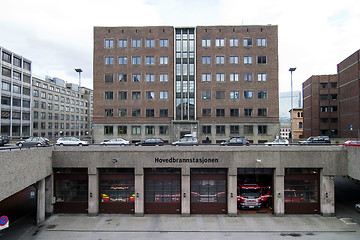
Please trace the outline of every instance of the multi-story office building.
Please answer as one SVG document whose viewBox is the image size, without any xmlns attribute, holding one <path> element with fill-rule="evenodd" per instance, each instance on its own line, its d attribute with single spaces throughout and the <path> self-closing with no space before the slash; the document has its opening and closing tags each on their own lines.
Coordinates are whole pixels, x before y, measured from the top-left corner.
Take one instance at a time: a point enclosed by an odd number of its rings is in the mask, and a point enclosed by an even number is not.
<svg viewBox="0 0 360 240">
<path fill-rule="evenodd" d="M 1 57 L 0 62 L 1 73 L 0 77 L 1 81 L 1 89 L 0 93 L 1 97 L 1 120 L 0 118 L 1 133 L 7 135 L 11 138 L 15 138 L 28 137 L 30 134 L 31 98 L 31 79 L 32 75 L 31 66 L 31 61 L 19 55 L 1 47 L 0 48 L 0 53 Z"/>
<path fill-rule="evenodd" d="M 33 76 L 32 86 L 33 90 L 32 107 L 32 135 L 45 137 L 50 139 L 55 139 L 62 136 L 70 136 L 79 137 L 79 118 L 81 122 L 80 127 L 80 138 L 91 139 L 91 134 L 92 94 L 92 90 L 84 87 L 80 87 L 80 92 L 78 84 L 67 83 L 63 80 L 56 78 L 51 78 L 47 77 L 43 80 Z"/>
<path fill-rule="evenodd" d="M 360 50 L 358 50 L 342 61 L 337 65 L 338 79 L 339 108 L 339 124 L 340 136 L 343 138 L 356 138 L 360 139 L 360 74 Z"/>
<path fill-rule="evenodd" d="M 278 41 L 277 26 L 204 26 L 180 28 L 166 26 L 152 27 L 94 27 L 94 137 L 96 142 L 115 137 L 124 137 L 134 142 L 152 136 L 161 137 L 167 142 L 171 142 L 185 134 L 190 133 L 197 136 L 202 143 L 208 135 L 212 143 L 218 143 L 234 135 L 245 135 L 252 143 L 260 143 L 274 138 L 279 132 L 278 67 Z"/>
<path fill-rule="evenodd" d="M 339 106 L 338 95 L 338 82 L 337 73 L 332 75 L 313 75 L 303 83 L 303 134 L 305 138 L 318 135 L 325 135 L 331 137 L 338 137 L 338 110 Z"/>
</svg>

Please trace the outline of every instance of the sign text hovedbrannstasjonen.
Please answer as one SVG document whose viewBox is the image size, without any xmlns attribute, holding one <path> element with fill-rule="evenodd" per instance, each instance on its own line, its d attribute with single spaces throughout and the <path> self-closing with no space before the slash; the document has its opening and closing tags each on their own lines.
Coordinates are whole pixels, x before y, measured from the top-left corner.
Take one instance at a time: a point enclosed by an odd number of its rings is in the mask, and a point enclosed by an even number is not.
<svg viewBox="0 0 360 240">
<path fill-rule="evenodd" d="M 206 158 L 204 157 L 198 158 L 192 157 L 194 158 L 176 158 L 172 157 L 168 158 L 161 158 L 155 157 L 155 163 L 185 163 L 204 164 L 214 164 L 219 162 L 219 159 L 217 158 Z"/>
</svg>

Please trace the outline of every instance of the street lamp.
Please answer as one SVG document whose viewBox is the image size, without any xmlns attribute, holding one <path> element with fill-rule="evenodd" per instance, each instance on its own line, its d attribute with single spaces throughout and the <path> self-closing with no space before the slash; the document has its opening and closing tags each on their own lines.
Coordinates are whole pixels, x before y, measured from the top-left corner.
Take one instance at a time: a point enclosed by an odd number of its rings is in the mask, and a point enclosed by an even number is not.
<svg viewBox="0 0 360 240">
<path fill-rule="evenodd" d="M 294 70 L 295 72 L 296 68 L 290 68 L 289 70 L 291 73 L 291 143 L 293 144 L 294 133 L 293 132 L 293 87 L 292 74 Z"/>
<path fill-rule="evenodd" d="M 79 68 L 74 70 L 79 74 L 79 84 L 78 88 L 79 96 L 79 124 L 78 128 L 79 128 L 78 132 L 79 138 L 80 139 L 81 132 L 80 130 L 81 122 L 81 118 L 80 99 L 81 94 L 80 90 L 81 84 L 81 75 L 82 69 Z"/>
</svg>

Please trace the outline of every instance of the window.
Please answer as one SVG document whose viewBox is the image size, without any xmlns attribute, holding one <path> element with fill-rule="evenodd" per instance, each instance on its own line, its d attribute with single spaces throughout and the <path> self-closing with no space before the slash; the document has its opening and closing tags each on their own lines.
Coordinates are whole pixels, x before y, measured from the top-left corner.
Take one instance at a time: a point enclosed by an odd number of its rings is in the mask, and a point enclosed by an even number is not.
<svg viewBox="0 0 360 240">
<path fill-rule="evenodd" d="M 13 79 L 20 81 L 21 81 L 21 73 L 17 72 L 14 71 L 13 74 Z"/>
<path fill-rule="evenodd" d="M 205 134 L 211 134 L 211 126 L 203 126 L 202 129 L 202 133 Z"/>
<path fill-rule="evenodd" d="M 132 93 L 132 100 L 140 100 L 141 98 L 141 92 L 139 91 L 135 91 L 133 92 Z"/>
<path fill-rule="evenodd" d="M 239 64 L 239 57 L 237 56 L 230 56 L 230 64 Z"/>
<path fill-rule="evenodd" d="M 127 100 L 127 91 L 119 91 L 118 94 L 118 100 Z"/>
<path fill-rule="evenodd" d="M 211 40 L 209 39 L 202 39 L 202 47 L 210 47 L 211 45 Z"/>
<path fill-rule="evenodd" d="M 211 91 L 209 90 L 205 91 L 202 91 L 202 99 L 211 99 Z"/>
<path fill-rule="evenodd" d="M 160 47 L 168 47 L 168 39 L 160 39 L 160 43 L 159 41 Z"/>
<path fill-rule="evenodd" d="M 225 134 L 225 126 L 223 125 L 219 126 L 216 126 L 216 134 Z"/>
<path fill-rule="evenodd" d="M 162 99 L 168 99 L 168 91 L 160 91 L 160 95 L 159 98 Z"/>
<path fill-rule="evenodd" d="M 224 47 L 225 45 L 225 40 L 223 39 L 216 39 L 216 47 Z"/>
<path fill-rule="evenodd" d="M 267 97 L 267 91 L 265 90 L 261 91 L 258 91 L 258 99 L 266 99 Z"/>
<path fill-rule="evenodd" d="M 9 78 L 11 77 L 11 70 L 7 68 L 3 67 L 2 70 L 2 75 Z"/>
<path fill-rule="evenodd" d="M 33 94 L 35 98 L 36 97 L 39 97 L 39 91 L 38 90 L 34 90 Z"/>
<path fill-rule="evenodd" d="M 211 74 L 209 73 L 203 73 L 202 76 L 202 81 L 205 82 L 210 82 L 211 80 Z"/>
<path fill-rule="evenodd" d="M 265 56 L 258 56 L 257 59 L 257 63 L 260 64 L 266 64 L 267 62 L 267 57 Z"/>
<path fill-rule="evenodd" d="M 211 57 L 209 56 L 202 56 L 202 64 L 211 64 Z"/>
<path fill-rule="evenodd" d="M 53 98 L 53 96 L 50 92 L 48 95 L 48 100 L 52 100 Z"/>
<path fill-rule="evenodd" d="M 135 65 L 140 65 L 141 63 L 141 57 L 139 56 L 136 56 L 132 57 L 132 64 Z"/>
<path fill-rule="evenodd" d="M 105 116 L 106 117 L 113 117 L 113 109 L 106 109 L 104 110 Z"/>
<path fill-rule="evenodd" d="M 261 117 L 266 117 L 267 115 L 267 109 L 265 108 L 259 108 L 258 111 L 258 116 Z"/>
<path fill-rule="evenodd" d="M 17 98 L 13 98 L 13 101 L 12 105 L 14 106 L 21 107 L 21 100 Z"/>
<path fill-rule="evenodd" d="M 252 99 L 253 97 L 253 91 L 244 91 L 244 98 L 247 99 Z"/>
<path fill-rule="evenodd" d="M 16 93 L 21 94 L 21 87 L 17 85 L 13 85 L 13 93 Z M 42 98 L 46 98 L 46 93 L 42 92 L 41 91 L 41 96 Z"/>
<path fill-rule="evenodd" d="M 105 39 L 105 48 L 113 48 L 114 46 L 114 40 L 110 39 Z"/>
<path fill-rule="evenodd" d="M 30 77 L 29 75 L 25 75 L 24 73 L 23 77 L 23 81 L 26 83 L 30 83 L 31 82 Z"/>
<path fill-rule="evenodd" d="M 10 97 L 2 96 L 1 97 L 1 104 L 6 105 L 10 105 L 11 100 Z M 38 108 L 38 101 L 34 101 L 34 108 Z M 37 106 L 36 104 L 37 102 Z"/>
<path fill-rule="evenodd" d="M 239 81 L 239 74 L 237 73 L 230 73 L 229 78 L 230 76 L 230 82 L 235 82 Z"/>
<path fill-rule="evenodd" d="M 118 109 L 118 117 L 126 117 L 127 115 L 127 109 Z"/>
<path fill-rule="evenodd" d="M 160 109 L 160 117 L 168 117 L 168 109 Z"/>
<path fill-rule="evenodd" d="M 225 80 L 225 74 L 223 73 L 217 73 L 216 76 L 216 81 L 219 82 L 224 82 Z"/>
<path fill-rule="evenodd" d="M 252 45 L 252 38 L 244 38 L 243 41 L 243 46 L 246 47 L 251 47 Z"/>
<path fill-rule="evenodd" d="M 253 79 L 253 74 L 251 73 L 244 73 L 244 81 L 252 81 Z"/>
<path fill-rule="evenodd" d="M 145 126 L 145 134 L 150 135 L 151 135 L 155 134 L 155 127 L 153 126 Z"/>
<path fill-rule="evenodd" d="M 258 38 L 257 41 L 257 46 L 260 46 L 265 47 L 267 45 L 266 40 L 266 38 Z"/>
<path fill-rule="evenodd" d="M 146 56 L 146 65 L 154 65 L 155 61 L 155 60 L 154 56 Z M 139 62 L 138 64 L 140 64 Z"/>
<path fill-rule="evenodd" d="M 127 74 L 118 74 L 118 81 L 121 82 L 127 82 Z"/>
<path fill-rule="evenodd" d="M 146 117 L 154 117 L 155 113 L 154 115 L 154 109 L 146 109 Z"/>
<path fill-rule="evenodd" d="M 244 108 L 244 115 L 245 117 L 249 117 L 253 116 L 253 109 L 251 108 Z"/>
<path fill-rule="evenodd" d="M 48 110 L 52 110 L 53 106 L 53 104 L 52 103 L 48 103 Z"/>
<path fill-rule="evenodd" d="M 162 82 L 168 82 L 168 74 L 160 74 L 159 77 L 159 81 Z"/>
<path fill-rule="evenodd" d="M 251 125 L 244 125 L 244 134 L 249 135 L 253 135 L 253 126 Z"/>
<path fill-rule="evenodd" d="M 154 82 L 155 80 L 155 75 L 153 74 L 146 74 L 146 82 Z"/>
<path fill-rule="evenodd" d="M 132 134 L 135 135 L 140 135 L 141 133 L 141 127 L 139 126 L 132 126 Z"/>
<path fill-rule="evenodd" d="M 258 73 L 257 77 L 258 75 L 258 81 L 267 81 L 267 74 L 265 73 Z"/>
<path fill-rule="evenodd" d="M 42 109 L 46 109 L 46 102 L 41 102 L 41 107 Z"/>
<path fill-rule="evenodd" d="M 3 91 L 7 91 L 10 92 L 11 90 L 11 84 L 6 82 L 2 82 L 2 89 Z M 38 90 L 35 90 L 34 91 L 34 96 L 38 96 L 39 96 Z M 36 95 L 35 95 L 35 91 L 36 91 Z"/>
<path fill-rule="evenodd" d="M 135 108 L 137 109 L 132 109 L 132 117 L 141 117 L 141 109 L 139 109 Z"/>
<path fill-rule="evenodd" d="M 18 67 L 21 67 L 21 59 L 17 57 L 14 56 L 13 60 L 13 64 Z"/>
<path fill-rule="evenodd" d="M 160 56 L 160 65 L 167 65 L 168 63 L 168 57 L 166 56 Z"/>
<path fill-rule="evenodd" d="M 238 38 L 231 38 L 230 41 L 230 47 L 238 47 L 239 45 L 239 43 Z"/>
<path fill-rule="evenodd" d="M 216 56 L 216 64 L 225 64 L 225 57 L 223 56 Z"/>
<path fill-rule="evenodd" d="M 230 99 L 239 99 L 239 91 L 230 91 Z"/>
<path fill-rule="evenodd" d="M 105 95 L 105 100 L 112 100 L 113 98 L 113 92 L 111 91 L 106 91 L 104 95 Z"/>
<path fill-rule="evenodd" d="M 202 115 L 203 117 L 207 117 L 211 116 L 211 109 L 209 108 L 203 108 L 202 111 Z"/>
<path fill-rule="evenodd" d="M 169 133 L 169 127 L 167 126 L 159 126 L 159 134 L 164 135 Z"/>
<path fill-rule="evenodd" d="M 113 57 L 105 57 L 105 65 L 113 65 L 114 63 Z"/>
<path fill-rule="evenodd" d="M 252 64 L 252 56 L 244 56 L 244 64 Z"/>
<path fill-rule="evenodd" d="M 225 91 L 216 91 L 216 99 L 225 99 Z"/>
<path fill-rule="evenodd" d="M 153 39 L 146 39 L 146 43 L 145 47 L 149 48 L 150 47 L 155 47 L 155 40 Z"/>
<path fill-rule="evenodd" d="M 266 134 L 267 132 L 267 126 L 265 125 L 261 125 L 259 126 L 258 127 L 258 134 Z"/>
<path fill-rule="evenodd" d="M 149 100 L 153 100 L 154 99 L 154 95 L 155 95 L 154 91 L 146 91 L 146 99 Z"/>
<path fill-rule="evenodd" d="M 225 109 L 216 109 L 216 116 L 219 117 L 224 117 L 225 115 Z"/>
<path fill-rule="evenodd" d="M 132 81 L 135 82 L 140 82 L 141 80 L 141 74 L 132 74 Z"/>
<path fill-rule="evenodd" d="M 127 126 L 118 126 L 118 134 L 127 134 Z"/>
<path fill-rule="evenodd" d="M 118 42 L 118 47 L 121 48 L 127 48 L 127 39 L 119 39 Z"/>
<path fill-rule="evenodd" d="M 2 60 L 6 62 L 11 63 L 11 54 L 4 51 L 2 53 Z"/>
<path fill-rule="evenodd" d="M 230 109 L 230 116 L 233 117 L 239 117 L 239 109 Z"/>
<path fill-rule="evenodd" d="M 231 125 L 230 128 L 230 134 L 239 134 L 239 126 L 237 125 Z"/>
<path fill-rule="evenodd" d="M 119 65 L 127 65 L 127 57 L 126 56 L 122 56 L 120 57 L 119 57 L 118 61 L 119 59 Z"/>
<path fill-rule="evenodd" d="M 141 40 L 139 39 L 132 39 L 132 47 L 135 48 L 140 48 L 141 46 Z"/>
<path fill-rule="evenodd" d="M 113 126 L 104 126 L 104 134 L 107 135 L 112 135 L 113 133 Z"/>
</svg>

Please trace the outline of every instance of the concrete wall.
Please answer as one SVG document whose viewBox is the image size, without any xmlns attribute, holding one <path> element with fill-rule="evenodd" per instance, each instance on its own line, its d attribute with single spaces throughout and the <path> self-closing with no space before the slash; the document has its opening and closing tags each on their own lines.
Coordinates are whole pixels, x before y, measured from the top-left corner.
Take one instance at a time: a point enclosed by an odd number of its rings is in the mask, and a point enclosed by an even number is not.
<svg viewBox="0 0 360 240">
<path fill-rule="evenodd" d="M 52 174 L 52 147 L 45 148 L 34 148 L 30 149 L 14 150 L 10 151 L 6 150 L 0 151 L 0 195 L 0 201 L 34 184 Z"/>
<path fill-rule="evenodd" d="M 347 156 L 348 162 L 348 167 L 349 165 L 348 172 L 348 176 L 355 179 L 360 180 L 360 148 L 358 147 L 343 147 L 347 149 L 348 157 Z"/>
</svg>

